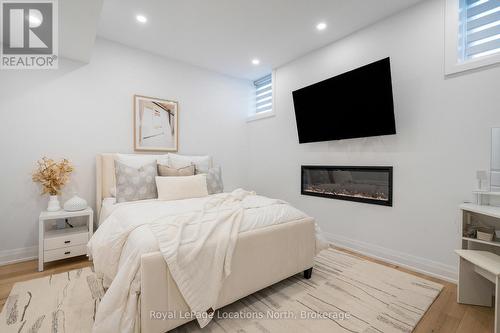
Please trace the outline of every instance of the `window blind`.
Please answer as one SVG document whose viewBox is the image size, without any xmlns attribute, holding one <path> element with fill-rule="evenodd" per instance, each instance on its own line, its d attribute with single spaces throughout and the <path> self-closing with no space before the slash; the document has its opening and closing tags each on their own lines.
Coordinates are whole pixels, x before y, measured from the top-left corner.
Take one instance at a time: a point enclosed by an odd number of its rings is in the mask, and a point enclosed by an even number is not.
<svg viewBox="0 0 500 333">
<path fill-rule="evenodd" d="M 272 111 L 272 94 L 273 96 L 272 87 L 272 75 L 270 74 L 255 81 L 254 82 L 255 89 L 256 95 L 256 113 L 266 112 L 268 111 Z"/>
<path fill-rule="evenodd" d="M 460 43 L 459 50 L 462 60 L 474 59 L 493 54 L 500 53 L 500 0 L 460 0 Z"/>
</svg>

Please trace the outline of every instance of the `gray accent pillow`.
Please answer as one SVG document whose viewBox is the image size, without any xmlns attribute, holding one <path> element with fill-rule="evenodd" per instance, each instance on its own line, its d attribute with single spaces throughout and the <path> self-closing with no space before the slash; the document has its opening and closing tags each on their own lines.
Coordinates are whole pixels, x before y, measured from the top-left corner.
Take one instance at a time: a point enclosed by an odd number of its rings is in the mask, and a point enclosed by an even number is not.
<svg viewBox="0 0 500 333">
<path fill-rule="evenodd" d="M 215 194 L 223 192 L 223 185 L 221 172 L 221 168 L 219 167 L 215 167 L 213 168 L 209 168 L 207 174 L 206 181 L 207 179 L 207 188 L 208 194 Z"/>
<path fill-rule="evenodd" d="M 116 191 L 116 203 L 149 199 L 153 199 L 158 197 L 155 179 L 157 175 L 157 162 L 155 161 L 137 168 L 129 166 L 116 160 L 115 161 Z"/>
</svg>

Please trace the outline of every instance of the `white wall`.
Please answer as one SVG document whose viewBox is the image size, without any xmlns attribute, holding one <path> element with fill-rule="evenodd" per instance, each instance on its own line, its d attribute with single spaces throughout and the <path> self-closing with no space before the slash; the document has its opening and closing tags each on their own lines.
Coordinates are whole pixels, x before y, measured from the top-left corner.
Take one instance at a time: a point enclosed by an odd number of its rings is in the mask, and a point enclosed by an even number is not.
<svg viewBox="0 0 500 333">
<path fill-rule="evenodd" d="M 94 206 L 95 196 L 95 155 L 100 152 L 133 152 L 133 146 L 133 94 L 139 94 L 179 101 L 179 132 L 180 152 L 187 154 L 210 154 L 214 156 L 215 163 L 222 166 L 226 188 L 240 187 L 245 175 L 242 148 L 245 139 L 241 134 L 245 129 L 245 118 L 248 112 L 247 106 L 252 90 L 251 82 L 235 79 L 135 50 L 104 40 L 98 40 L 91 63 L 87 65 L 60 60 L 60 70 L 48 71 L 1 71 L 0 76 L 0 151 L 2 158 L 1 168 L 0 211 L 0 263 L 17 258 L 35 256 L 38 237 L 37 221 L 39 212 L 46 207 L 47 197 L 41 197 L 37 185 L 33 184 L 30 175 L 35 166 L 35 162 L 44 155 L 56 158 L 66 157 L 74 163 L 76 170 L 72 178 L 79 194 Z M 64 198 L 69 195 L 68 186 Z"/>
<path fill-rule="evenodd" d="M 248 187 L 264 194 L 285 199 L 316 218 L 322 228 L 336 244 L 349 247 L 452 279 L 456 277 L 456 257 L 452 250 L 460 246 L 458 229 L 459 215 L 457 206 L 464 200 L 472 200 L 471 193 L 475 183 L 475 170 L 489 169 L 490 145 L 490 127 L 500 126 L 500 67 L 465 74 L 452 78 L 444 78 L 444 0 L 430 0 L 277 69 L 275 84 L 275 104 L 276 117 L 248 123 Z M 397 129 L 398 135 L 381 137 L 299 145 L 297 135 L 291 91 L 388 56 L 391 57 Z M 300 195 L 300 164 L 361 165 L 394 165 L 394 208 L 304 196 Z M 332 106 L 324 112 L 335 112 Z"/>
</svg>

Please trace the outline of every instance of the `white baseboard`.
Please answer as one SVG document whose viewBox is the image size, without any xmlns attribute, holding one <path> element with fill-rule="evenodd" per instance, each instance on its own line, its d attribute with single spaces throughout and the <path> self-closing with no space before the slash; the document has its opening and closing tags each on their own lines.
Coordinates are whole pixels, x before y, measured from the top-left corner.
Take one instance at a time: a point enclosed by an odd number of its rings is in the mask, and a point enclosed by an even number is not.
<svg viewBox="0 0 500 333">
<path fill-rule="evenodd" d="M 367 243 L 328 233 L 324 233 L 328 241 L 334 245 L 343 248 L 377 259 L 393 264 L 421 273 L 453 283 L 457 283 L 458 277 L 457 267 L 445 264 L 420 257 L 415 256 L 376 245 Z"/>
<path fill-rule="evenodd" d="M 21 248 L 17 249 L 7 250 L 0 251 L 0 266 L 20 262 L 31 260 L 38 258 L 38 247 L 34 246 L 33 247 Z"/>
</svg>

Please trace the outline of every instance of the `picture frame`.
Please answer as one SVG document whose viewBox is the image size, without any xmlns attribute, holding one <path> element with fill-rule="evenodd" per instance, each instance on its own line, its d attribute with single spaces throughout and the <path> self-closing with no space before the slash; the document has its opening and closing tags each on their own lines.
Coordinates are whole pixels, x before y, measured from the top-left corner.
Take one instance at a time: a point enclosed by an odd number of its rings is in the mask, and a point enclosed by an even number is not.
<svg viewBox="0 0 500 333">
<path fill-rule="evenodd" d="M 134 106 L 134 151 L 149 151 L 178 152 L 178 121 L 179 115 L 178 102 L 169 100 L 139 95 L 135 95 L 133 100 Z"/>
</svg>

